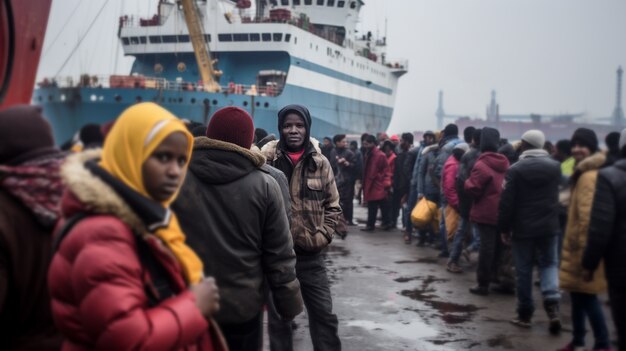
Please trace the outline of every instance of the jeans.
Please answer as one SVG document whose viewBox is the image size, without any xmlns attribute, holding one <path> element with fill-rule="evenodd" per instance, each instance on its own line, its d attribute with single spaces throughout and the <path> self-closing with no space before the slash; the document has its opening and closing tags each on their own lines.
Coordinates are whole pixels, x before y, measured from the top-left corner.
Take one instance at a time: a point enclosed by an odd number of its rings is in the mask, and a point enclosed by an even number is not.
<svg viewBox="0 0 626 351">
<path fill-rule="evenodd" d="M 519 316 L 530 318 L 534 311 L 534 306 L 532 294 L 533 286 L 533 267 L 535 263 L 535 256 L 538 267 L 540 278 L 540 287 L 544 301 L 560 301 L 558 270 L 558 260 L 557 256 L 558 236 L 552 235 L 547 237 L 514 240 L 512 243 L 512 248 L 516 271 L 517 311 Z"/>
<path fill-rule="evenodd" d="M 465 241 L 466 235 L 469 233 L 471 224 L 468 218 L 461 217 L 459 222 L 459 226 L 453 240 L 451 249 L 449 262 L 452 263 L 458 264 L 463 248 L 463 245 Z"/>
<path fill-rule="evenodd" d="M 240 324 L 221 324 L 219 325 L 230 350 L 233 351 L 260 351 L 262 347 L 262 318 L 263 314 L 261 312 L 251 320 Z"/>
<path fill-rule="evenodd" d="M 626 288 L 624 287 L 612 286 L 611 281 L 609 281 L 609 297 L 611 305 L 611 310 L 618 337 L 618 350 L 622 351 L 626 349 L 626 316 L 626 293 Z M 623 282 L 619 283 L 623 285 Z"/>
<path fill-rule="evenodd" d="M 446 228 L 445 217 L 445 207 L 447 206 L 443 205 L 445 206 L 440 207 L 440 213 L 441 217 L 440 219 L 439 228 L 441 244 L 441 253 L 444 254 L 448 254 L 448 242 L 447 237 L 448 237 Z"/>
<path fill-rule="evenodd" d="M 483 224 L 475 223 L 476 226 L 480 235 L 481 245 L 479 253 L 479 257 L 477 271 L 477 281 L 479 286 L 488 287 L 496 276 L 499 263 L 500 248 L 501 244 L 500 236 L 495 225 Z"/>
<path fill-rule="evenodd" d="M 469 251 L 478 252 L 480 249 L 481 244 L 480 235 L 477 226 L 471 223 L 471 220 L 470 223 L 470 229 L 472 237 L 472 240 L 468 248 Z"/>
<path fill-rule="evenodd" d="M 573 331 L 573 340 L 572 342 L 574 346 L 585 346 L 585 326 L 587 316 L 593 331 L 595 340 L 594 349 L 607 349 L 610 345 L 609 334 L 600 302 L 596 296 L 598 295 L 570 292 L 571 300 L 572 317 Z"/>
<path fill-rule="evenodd" d="M 380 207 L 382 218 L 382 225 L 388 225 L 389 221 L 389 201 L 385 199 L 382 200 L 368 201 L 368 211 L 367 228 L 374 228 L 375 226 L 378 209 Z"/>
<path fill-rule="evenodd" d="M 301 286 L 301 292 L 308 316 L 310 333 L 315 351 L 330 351 L 341 350 L 341 342 L 338 336 L 338 320 L 336 315 L 332 313 L 332 301 L 328 279 L 325 265 L 322 255 L 308 256 L 299 255 L 297 258 L 296 269 L 297 277 Z"/>
</svg>

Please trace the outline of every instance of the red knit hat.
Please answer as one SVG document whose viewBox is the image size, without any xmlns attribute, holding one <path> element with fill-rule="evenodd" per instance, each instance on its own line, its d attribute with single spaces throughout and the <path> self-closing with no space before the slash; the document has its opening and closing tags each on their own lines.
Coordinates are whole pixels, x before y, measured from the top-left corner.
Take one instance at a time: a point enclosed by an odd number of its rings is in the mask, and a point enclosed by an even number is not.
<svg viewBox="0 0 626 351">
<path fill-rule="evenodd" d="M 254 136 L 254 126 L 251 116 L 244 110 L 240 108 L 231 106 L 223 108 L 215 112 L 210 121 L 207 128 L 206 135 L 209 138 L 235 144 L 246 149 L 250 149 Z"/>
</svg>

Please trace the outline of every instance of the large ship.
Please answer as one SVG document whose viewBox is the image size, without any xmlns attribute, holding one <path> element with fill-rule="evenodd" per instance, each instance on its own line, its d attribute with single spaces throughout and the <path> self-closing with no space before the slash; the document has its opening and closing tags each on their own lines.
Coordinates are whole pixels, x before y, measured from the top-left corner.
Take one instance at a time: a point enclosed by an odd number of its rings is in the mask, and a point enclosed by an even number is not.
<svg viewBox="0 0 626 351">
<path fill-rule="evenodd" d="M 135 57 L 130 74 L 105 76 L 84 74 L 77 79 L 48 78 L 41 81 L 33 95 L 33 103 L 41 105 L 52 124 L 57 141 L 68 140 L 83 124 L 102 123 L 112 120 L 131 104 L 144 101 L 154 101 L 182 118 L 207 123 L 213 112 L 224 106 L 236 106 L 246 109 L 254 118 L 255 126 L 275 133 L 277 128 L 277 110 L 288 104 L 299 103 L 309 107 L 313 118 L 312 135 L 318 137 L 340 133 L 356 133 L 386 130 L 392 116 L 398 80 L 408 69 L 406 60 L 390 60 L 385 55 L 386 37 L 376 38 L 370 33 L 357 33 L 357 22 L 364 3 L 358 0 L 257 0 L 254 4 L 246 0 L 187 0 L 177 1 L 159 0 L 157 15 L 146 19 L 130 16 L 120 16 L 118 36 L 125 54 Z"/>
</svg>

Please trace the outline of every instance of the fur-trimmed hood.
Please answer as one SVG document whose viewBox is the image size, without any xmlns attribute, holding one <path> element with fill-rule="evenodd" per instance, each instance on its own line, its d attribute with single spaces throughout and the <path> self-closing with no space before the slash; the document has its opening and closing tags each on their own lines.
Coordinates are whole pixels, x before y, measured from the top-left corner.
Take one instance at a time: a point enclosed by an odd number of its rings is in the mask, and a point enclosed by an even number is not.
<svg viewBox="0 0 626 351">
<path fill-rule="evenodd" d="M 194 139 L 194 147 L 189 168 L 191 172 L 205 183 L 214 184 L 223 184 L 232 182 L 262 167 L 265 163 L 265 159 L 262 154 L 253 150 L 243 148 L 234 144 L 204 137 L 198 137 Z"/>
<path fill-rule="evenodd" d="M 127 224 L 138 233 L 142 233 L 146 232 L 144 223 L 141 219 L 112 187 L 96 176 L 84 165 L 88 161 L 94 161 L 100 159 L 101 153 L 101 149 L 92 149 L 69 156 L 61 169 L 61 174 L 62 180 L 66 187 L 66 192 L 63 200 L 61 209 L 64 217 L 68 218 L 76 213 L 85 211 L 96 214 L 106 214 L 115 216 Z"/>
<path fill-rule="evenodd" d="M 597 152 L 584 159 L 578 164 L 574 167 L 577 172 L 583 173 L 588 171 L 600 169 L 604 165 L 606 161 L 606 155 L 602 152 Z"/>
</svg>

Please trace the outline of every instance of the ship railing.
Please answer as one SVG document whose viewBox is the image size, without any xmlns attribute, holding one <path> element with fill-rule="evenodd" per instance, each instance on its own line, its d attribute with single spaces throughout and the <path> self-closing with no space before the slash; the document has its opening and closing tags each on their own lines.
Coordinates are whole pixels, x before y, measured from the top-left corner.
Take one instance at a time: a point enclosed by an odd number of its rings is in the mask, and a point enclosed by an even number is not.
<svg viewBox="0 0 626 351">
<path fill-rule="evenodd" d="M 138 75 L 83 75 L 78 78 L 70 76 L 66 77 L 46 78 L 36 84 L 41 88 L 97 88 L 102 89 L 107 88 L 176 91 L 207 91 L 202 82 L 192 82 L 180 80 L 168 80 L 163 78 L 142 76 Z M 282 92 L 283 88 L 275 84 L 264 86 L 238 84 L 231 82 L 224 86 L 220 86 L 220 93 L 229 94 L 255 96 L 279 96 Z"/>
<path fill-rule="evenodd" d="M 385 59 L 384 65 L 393 70 L 406 71 L 408 71 L 409 65 L 409 61 L 406 59 Z"/>
</svg>

